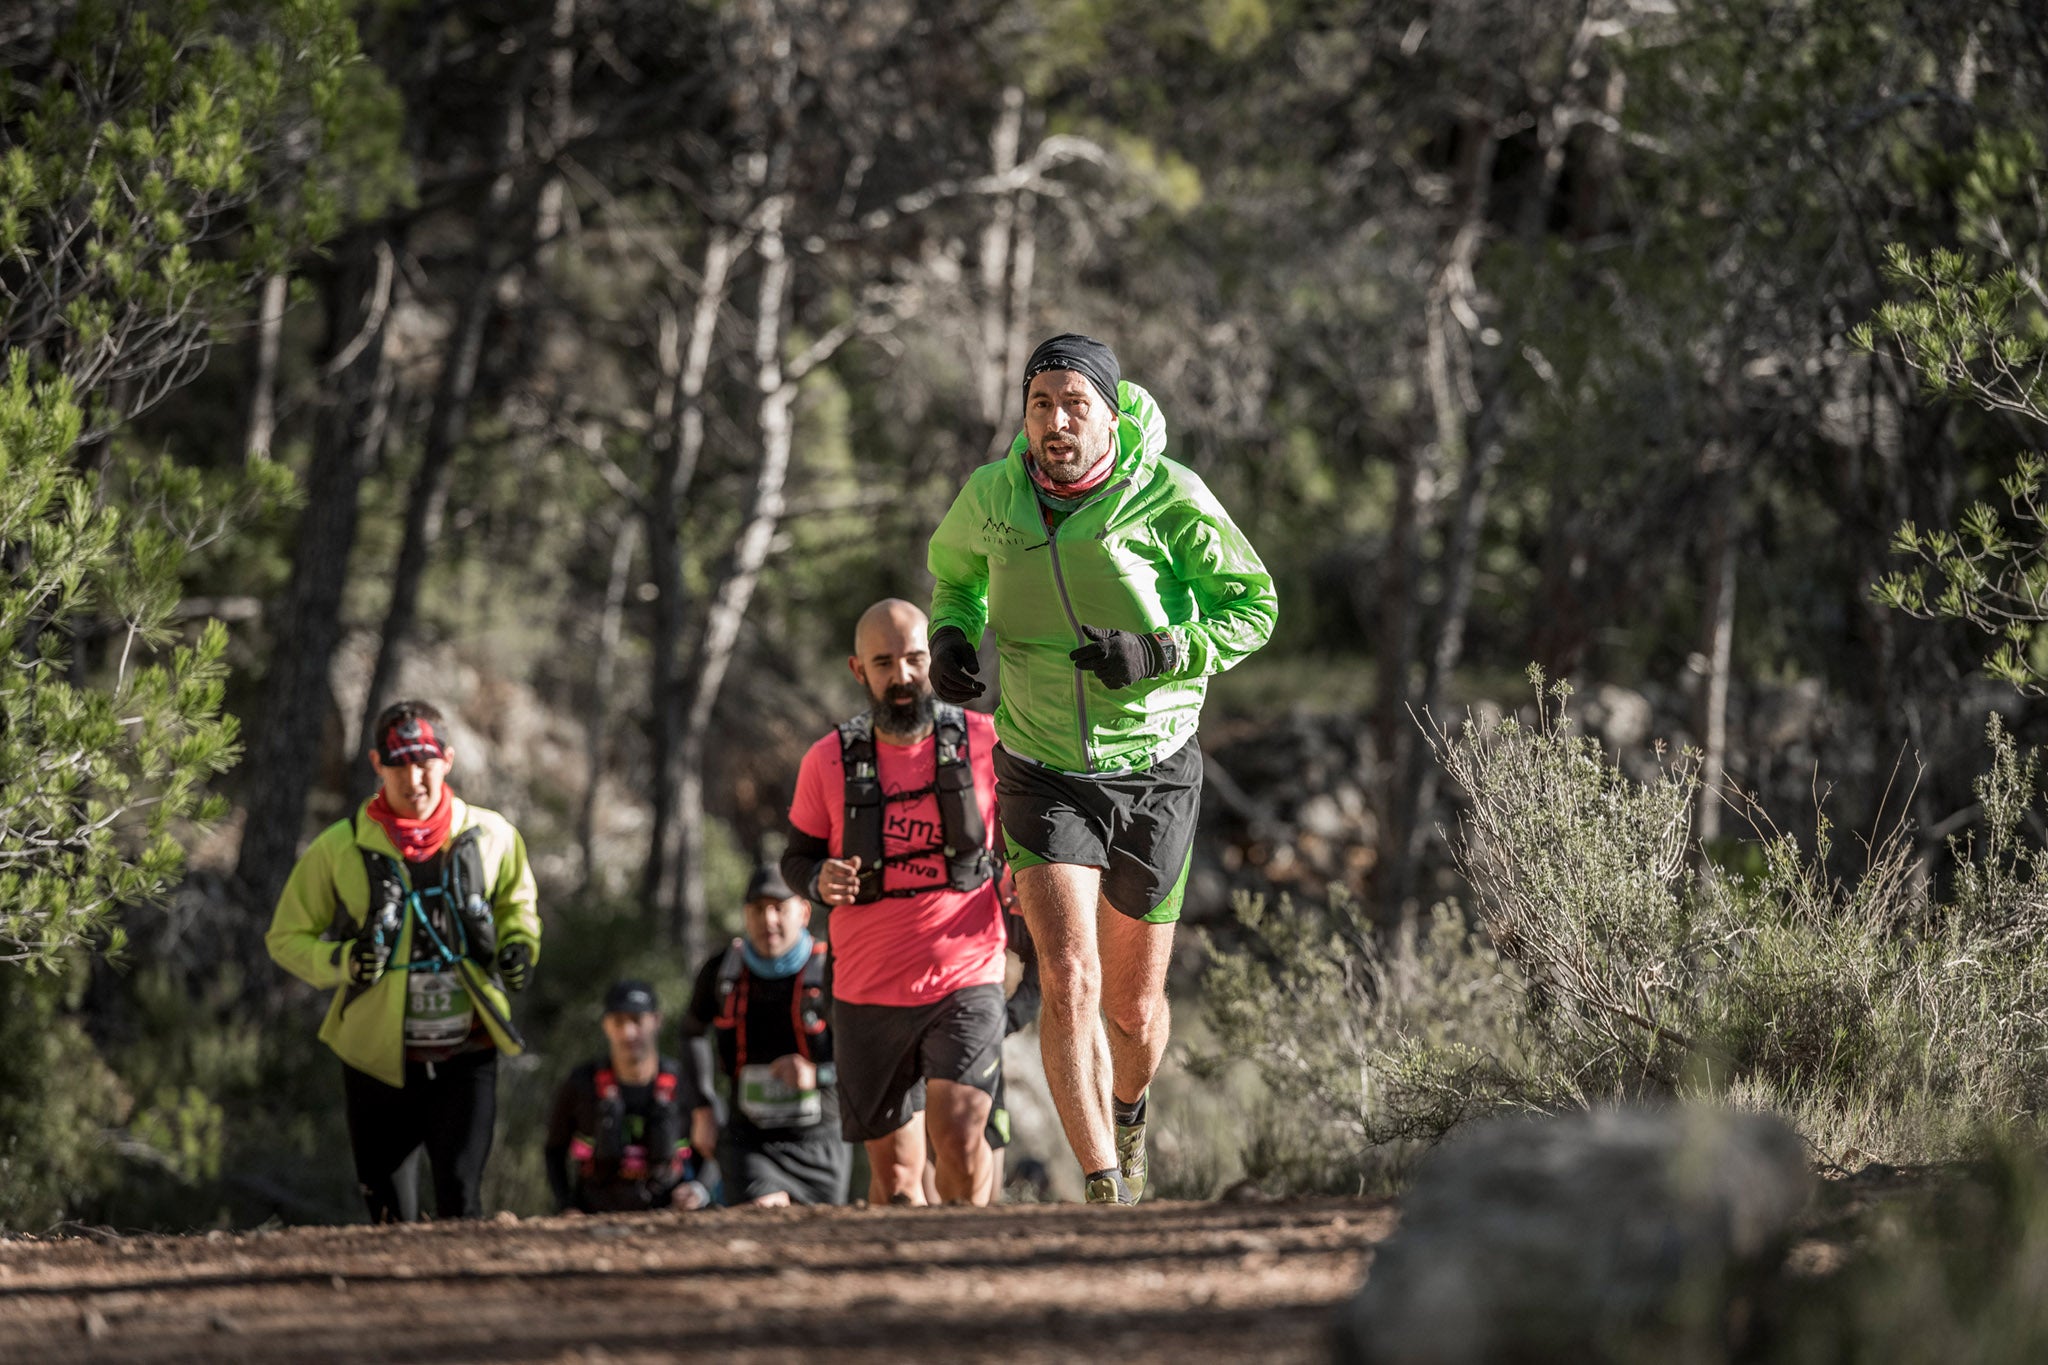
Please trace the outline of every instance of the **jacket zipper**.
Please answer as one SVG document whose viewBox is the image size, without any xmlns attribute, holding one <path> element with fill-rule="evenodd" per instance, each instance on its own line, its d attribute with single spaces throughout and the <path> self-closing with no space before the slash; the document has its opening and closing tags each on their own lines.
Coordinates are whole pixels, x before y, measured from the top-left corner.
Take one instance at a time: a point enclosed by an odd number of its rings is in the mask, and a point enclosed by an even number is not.
<svg viewBox="0 0 2048 1365">
<path fill-rule="evenodd" d="M 1061 530 L 1095 501 L 1121 490 L 1130 483 L 1127 477 L 1110 484 L 1094 497 L 1077 507 L 1057 526 L 1048 528 L 1047 544 L 1057 592 L 1078 647 L 1087 644 L 1087 639 L 1072 607 L 1064 579 L 1057 543 Z M 1095 766 L 1085 704 L 1084 669 L 1077 663 L 1074 667 L 1074 687 L 1077 711 L 1078 733 L 1086 770 L 1093 773 Z"/>
</svg>

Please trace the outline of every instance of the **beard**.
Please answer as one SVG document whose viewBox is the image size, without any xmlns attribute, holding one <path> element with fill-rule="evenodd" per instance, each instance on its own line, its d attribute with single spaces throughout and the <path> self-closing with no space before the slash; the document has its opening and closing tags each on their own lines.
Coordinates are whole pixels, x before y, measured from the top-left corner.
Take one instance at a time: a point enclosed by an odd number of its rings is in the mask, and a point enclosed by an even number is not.
<svg viewBox="0 0 2048 1365">
<path fill-rule="evenodd" d="M 876 731 L 898 736 L 917 735 L 933 723 L 933 694 L 928 687 L 890 686 L 882 695 L 871 698 L 870 719 Z"/>
<path fill-rule="evenodd" d="M 1073 436 L 1057 438 L 1062 444 L 1055 452 L 1047 449 L 1057 439 L 1049 436 L 1041 439 L 1031 452 L 1041 471 L 1055 482 L 1072 483 L 1087 474 L 1109 451 L 1109 433 L 1105 431 L 1076 432 Z"/>
</svg>

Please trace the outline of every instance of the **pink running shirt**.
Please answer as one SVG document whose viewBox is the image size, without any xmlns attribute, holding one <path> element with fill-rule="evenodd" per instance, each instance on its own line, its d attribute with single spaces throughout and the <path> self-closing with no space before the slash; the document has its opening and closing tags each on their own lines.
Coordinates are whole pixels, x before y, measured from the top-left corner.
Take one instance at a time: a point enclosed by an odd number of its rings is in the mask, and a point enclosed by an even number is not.
<svg viewBox="0 0 2048 1365">
<path fill-rule="evenodd" d="M 884 889 L 925 888 L 919 894 L 830 907 L 829 933 L 834 961 L 833 997 L 859 1005 L 926 1006 L 961 988 L 1004 981 L 1006 934 L 994 880 L 966 893 L 947 888 L 945 858 L 937 854 L 884 868 Z M 816 742 L 803 759 L 788 819 L 796 830 L 827 842 L 834 857 L 844 856 L 844 772 L 836 730 Z M 885 804 L 884 852 L 892 858 L 941 842 L 937 796 L 928 794 L 915 800 Z M 935 738 L 929 737 L 909 747 L 876 741 L 880 784 L 887 795 L 930 786 L 935 775 Z M 977 800 L 992 838 L 999 838 L 991 751 L 997 740 L 990 716 L 968 711 L 969 746 Z"/>
</svg>

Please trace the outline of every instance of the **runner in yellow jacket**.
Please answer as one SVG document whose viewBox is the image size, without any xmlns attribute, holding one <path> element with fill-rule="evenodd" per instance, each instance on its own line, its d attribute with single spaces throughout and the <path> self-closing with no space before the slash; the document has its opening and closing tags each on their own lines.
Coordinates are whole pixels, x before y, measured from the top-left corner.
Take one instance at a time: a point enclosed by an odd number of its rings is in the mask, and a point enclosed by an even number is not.
<svg viewBox="0 0 2048 1365">
<path fill-rule="evenodd" d="M 319 1037 L 341 1058 L 348 1125 L 357 1173 L 372 1222 L 411 1221 L 419 1215 L 412 1160 L 423 1145 L 431 1163 L 439 1217 L 480 1217 L 482 1171 L 491 1146 L 498 1055 L 517 1056 L 525 1047 L 511 1020 L 508 992 L 522 990 L 537 959 L 540 935 L 536 888 L 521 837 L 503 816 L 459 800 L 445 781 L 454 762 L 440 711 L 424 702 L 404 701 L 387 708 L 375 723 L 370 759 L 380 790 L 352 815 L 321 832 L 295 866 L 277 905 L 265 942 L 273 960 L 316 988 L 334 991 Z"/>
</svg>

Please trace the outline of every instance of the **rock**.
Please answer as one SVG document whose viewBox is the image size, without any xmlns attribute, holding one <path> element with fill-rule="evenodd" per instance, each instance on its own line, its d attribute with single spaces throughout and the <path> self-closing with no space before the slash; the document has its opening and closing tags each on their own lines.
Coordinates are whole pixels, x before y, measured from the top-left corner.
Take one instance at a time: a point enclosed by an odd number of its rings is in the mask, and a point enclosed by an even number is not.
<svg viewBox="0 0 2048 1365">
<path fill-rule="evenodd" d="M 1610 751 L 1629 750 L 1645 744 L 1650 738 L 1653 725 L 1653 713 L 1650 701 L 1640 693 L 1624 687 L 1603 683 L 1593 687 L 1580 706 L 1580 713 L 1589 731 L 1598 736 Z"/>
<path fill-rule="evenodd" d="M 1447 1144 L 1427 1158 L 1404 1205 L 1399 1231 L 1378 1250 L 1363 1290 L 1339 1315 L 1334 1358 L 1363 1365 L 1477 1365 L 1481 1362 L 1717 1360 L 1728 1356 L 1728 1332 L 1743 1294 L 1776 1267 L 1814 1184 L 1801 1139 L 1775 1117 L 1705 1107 L 1610 1109 L 1572 1116 L 1492 1120 Z"/>
<path fill-rule="evenodd" d="M 1334 841 L 1342 838 L 1347 832 L 1347 822 L 1342 808 L 1333 795 L 1319 793 L 1312 796 L 1301 805 L 1296 815 L 1296 821 L 1302 830 L 1321 839 Z"/>
<path fill-rule="evenodd" d="M 1768 751 L 1780 750 L 1797 741 L 1817 739 L 1824 733 L 1828 700 L 1822 680 L 1808 678 L 1764 690 L 1752 710 L 1747 727 L 1750 747 Z"/>
</svg>

